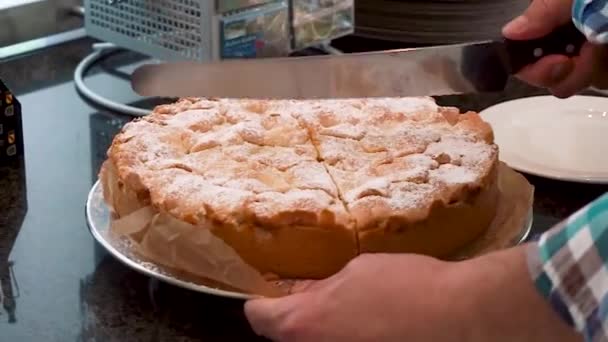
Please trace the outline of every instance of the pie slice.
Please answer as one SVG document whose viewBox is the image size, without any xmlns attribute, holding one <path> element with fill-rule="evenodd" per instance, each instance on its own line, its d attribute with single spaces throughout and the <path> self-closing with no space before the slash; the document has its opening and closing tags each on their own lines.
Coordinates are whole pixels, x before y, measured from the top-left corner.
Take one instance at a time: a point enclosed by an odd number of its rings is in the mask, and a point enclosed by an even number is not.
<svg viewBox="0 0 608 342">
<path fill-rule="evenodd" d="M 350 123 L 341 123 L 337 120 L 327 119 L 307 122 L 320 155 L 357 227 L 360 252 L 397 252 L 420 253 L 442 257 L 448 256 L 475 239 L 486 230 L 494 216 L 498 192 L 496 185 L 497 148 L 492 144 L 491 130 L 473 113 L 455 116 L 452 109 L 427 106 L 422 111 L 408 112 L 413 106 L 404 98 L 401 107 L 407 109 L 399 111 L 396 102 L 390 101 L 391 106 L 375 105 L 373 100 L 369 100 L 363 110 L 370 114 L 365 116 L 354 110 Z"/>
</svg>

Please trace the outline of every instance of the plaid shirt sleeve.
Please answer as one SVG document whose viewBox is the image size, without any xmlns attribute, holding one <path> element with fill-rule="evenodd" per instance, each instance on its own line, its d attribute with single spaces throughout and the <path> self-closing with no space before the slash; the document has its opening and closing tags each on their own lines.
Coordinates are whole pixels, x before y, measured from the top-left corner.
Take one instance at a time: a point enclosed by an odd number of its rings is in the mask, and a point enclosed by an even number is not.
<svg viewBox="0 0 608 342">
<path fill-rule="evenodd" d="M 608 193 L 579 211 L 540 237 L 538 243 L 531 244 L 529 254 L 530 269 L 537 288 L 548 300 L 556 311 L 566 321 L 584 335 L 586 341 L 608 341 Z"/>
<path fill-rule="evenodd" d="M 608 43 L 608 0 L 575 0 L 573 3 L 572 14 L 573 22 L 581 32 L 583 32 L 589 41 L 598 44 L 604 44 Z"/>
</svg>

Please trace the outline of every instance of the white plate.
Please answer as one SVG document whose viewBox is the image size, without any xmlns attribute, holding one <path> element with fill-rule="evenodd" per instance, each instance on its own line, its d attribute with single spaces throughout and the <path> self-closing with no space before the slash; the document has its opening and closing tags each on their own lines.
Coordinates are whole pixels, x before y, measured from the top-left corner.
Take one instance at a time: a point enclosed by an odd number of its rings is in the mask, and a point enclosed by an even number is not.
<svg viewBox="0 0 608 342">
<path fill-rule="evenodd" d="M 591 183 L 608 183 L 608 98 L 589 96 L 576 96 L 566 99 L 559 99 L 552 96 L 539 96 L 505 102 L 484 110 L 479 115 L 493 127 L 496 141 L 500 148 L 500 159 L 516 170 L 535 175 L 560 180 Z"/>
</svg>

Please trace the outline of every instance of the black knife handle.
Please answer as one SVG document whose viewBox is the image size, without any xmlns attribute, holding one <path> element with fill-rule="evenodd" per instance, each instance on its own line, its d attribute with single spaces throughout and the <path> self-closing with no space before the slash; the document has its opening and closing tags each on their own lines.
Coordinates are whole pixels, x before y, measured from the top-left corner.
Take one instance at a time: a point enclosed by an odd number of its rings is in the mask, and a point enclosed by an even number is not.
<svg viewBox="0 0 608 342">
<path fill-rule="evenodd" d="M 546 56 L 551 55 L 563 55 L 571 57 L 579 55 L 581 48 L 586 41 L 586 37 L 576 27 L 572 22 L 556 29 L 548 35 L 541 38 L 530 40 L 515 40 L 505 39 L 504 42 L 509 59 L 510 73 L 514 74 L 520 71 L 525 66 L 532 64 Z"/>
</svg>

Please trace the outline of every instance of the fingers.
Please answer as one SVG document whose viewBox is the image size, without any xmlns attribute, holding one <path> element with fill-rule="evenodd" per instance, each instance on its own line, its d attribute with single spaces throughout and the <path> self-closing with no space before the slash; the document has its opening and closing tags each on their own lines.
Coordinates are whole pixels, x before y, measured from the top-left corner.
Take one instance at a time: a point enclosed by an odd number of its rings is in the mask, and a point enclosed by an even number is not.
<svg viewBox="0 0 608 342">
<path fill-rule="evenodd" d="M 329 277 L 328 279 L 318 280 L 312 280 L 298 281 L 291 289 L 290 293 L 297 293 L 311 291 L 316 291 L 322 288 L 327 285 L 330 281 Z"/>
<path fill-rule="evenodd" d="M 562 81 L 549 87 L 553 95 L 561 98 L 565 98 L 573 95 L 590 85 L 594 74 L 595 56 L 594 47 L 590 44 L 586 44 L 581 51 L 580 56 L 574 58 L 573 61 L 574 67 L 572 72 Z"/>
<path fill-rule="evenodd" d="M 595 48 L 588 42 L 582 49 L 580 55 L 574 58 L 556 55 L 544 57 L 539 61 L 522 69 L 517 76 L 528 83 L 535 86 L 549 89 L 555 96 L 563 98 L 571 96 L 590 85 L 594 79 L 594 70 L 597 66 L 597 61 L 601 59 L 596 55 L 599 48 Z M 509 39 L 524 40 L 539 38 L 550 33 L 556 28 L 571 20 L 572 0 L 533 0 L 530 5 L 523 14 L 506 25 L 503 29 L 503 35 Z"/>
<path fill-rule="evenodd" d="M 294 339 L 293 318 L 301 316 L 302 310 L 309 312 L 310 307 L 315 301 L 315 296 L 321 291 L 326 290 L 334 286 L 339 286 L 348 273 L 350 268 L 346 267 L 339 272 L 326 279 L 310 281 L 299 281 L 292 287 L 290 295 L 282 298 L 264 299 L 257 299 L 248 301 L 245 305 L 245 314 L 255 333 L 273 340 L 290 340 Z"/>
<path fill-rule="evenodd" d="M 571 19 L 571 12 L 572 0 L 533 0 L 530 5 L 522 15 L 509 22 L 503 29 L 503 35 L 507 38 L 515 40 L 525 40 L 538 38 L 548 34 L 557 27 L 570 21 Z"/>
<path fill-rule="evenodd" d="M 550 55 L 540 60 L 532 65 L 528 65 L 519 72 L 517 76 L 533 86 L 545 88 L 551 88 L 557 85 L 571 75 L 574 69 L 575 65 L 573 60 L 566 56 L 558 55 Z"/>
<path fill-rule="evenodd" d="M 284 330 L 285 322 L 293 311 L 305 303 L 304 298 L 305 294 L 295 294 L 286 297 L 269 299 L 257 299 L 251 300 L 245 303 L 245 314 L 252 328 L 256 334 L 275 340 L 281 340 L 284 336 Z"/>
<path fill-rule="evenodd" d="M 313 280 L 303 280 L 301 281 L 297 281 L 294 285 L 290 290 L 290 294 L 308 291 L 310 290 L 314 290 L 318 285 L 319 281 Z"/>
<path fill-rule="evenodd" d="M 581 50 L 580 56 L 573 58 L 569 58 L 565 56 L 552 55 L 546 57 L 534 64 L 526 67 L 520 71 L 517 76 L 528 83 L 535 86 L 549 89 L 553 95 L 562 98 L 571 96 L 590 85 L 595 74 L 596 64 L 598 63 L 597 48 L 590 44 L 585 44 Z"/>
<path fill-rule="evenodd" d="M 291 293 L 295 293 L 313 291 L 317 291 L 329 286 L 339 286 L 344 278 L 347 277 L 352 268 L 352 265 L 358 261 L 363 257 L 361 255 L 357 258 L 352 260 L 343 268 L 338 272 L 334 274 L 327 278 L 319 280 L 311 280 L 299 281 L 291 288 Z"/>
<path fill-rule="evenodd" d="M 608 89 L 608 46 L 604 45 L 602 46 L 594 45 L 593 53 L 595 56 L 594 60 L 596 63 L 594 70 L 592 74 L 592 85 L 600 89 Z"/>
</svg>

